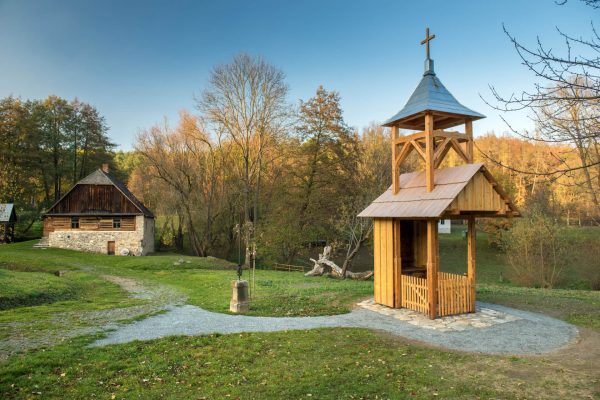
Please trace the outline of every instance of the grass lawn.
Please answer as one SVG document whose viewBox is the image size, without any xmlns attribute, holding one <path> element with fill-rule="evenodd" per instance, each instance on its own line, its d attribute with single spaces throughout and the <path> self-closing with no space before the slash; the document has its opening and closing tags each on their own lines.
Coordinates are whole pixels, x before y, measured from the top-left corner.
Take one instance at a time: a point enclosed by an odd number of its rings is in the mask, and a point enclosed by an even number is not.
<svg viewBox="0 0 600 400">
<path fill-rule="evenodd" d="M 79 285 L 74 285 L 72 280 L 61 279 L 50 274 L 41 272 L 32 272 L 26 273 L 0 269 L 0 310 L 12 308 L 19 306 L 30 306 L 75 298 L 81 289 Z"/>
<path fill-rule="evenodd" d="M 598 372 L 586 358 L 600 356 L 597 346 L 579 356 L 510 357 L 478 355 L 432 349 L 394 336 L 361 329 L 323 329 L 306 331 L 177 337 L 96 348 L 87 347 L 106 323 L 143 317 L 174 297 L 170 295 L 133 299 L 116 280 L 105 276 L 135 279 L 153 293 L 176 293 L 181 300 L 216 312 L 227 312 L 234 271 L 231 264 L 223 260 L 166 254 L 146 257 L 115 257 L 56 249 L 40 250 L 31 248 L 32 242 L 0 246 L 0 298 L 4 309 L 0 310 L 0 352 L 11 356 L 0 360 L 0 398 L 258 398 L 366 398 L 590 398 L 600 395 Z M 306 278 L 301 273 L 258 270 L 251 314 L 280 316 L 322 315 L 346 312 L 358 300 L 372 295 L 372 282 L 342 281 L 325 278 Z M 592 335 L 600 336 L 600 292 L 577 290 L 550 290 L 519 288 L 500 282 L 501 259 L 480 235 L 478 246 L 478 299 L 529 310 L 544 312 L 590 329 Z M 441 239 L 442 269 L 462 273 L 466 267 L 466 253 L 463 260 L 460 231 Z M 51 275 L 56 269 L 69 271 L 62 277 Z"/>
<path fill-rule="evenodd" d="M 0 398 L 120 398 L 220 399 L 224 398 L 257 399 L 362 399 L 411 398 L 419 399 L 534 398 L 582 398 L 593 391 L 589 386 L 581 387 L 582 380 L 589 379 L 585 371 L 570 371 L 563 363 L 550 359 L 469 355 L 426 348 L 386 335 L 364 329 L 319 329 L 318 330 L 194 337 L 173 337 L 147 342 L 137 342 L 100 348 L 84 348 L 90 338 L 79 338 L 43 351 L 33 352 L 0 367 Z"/>
<path fill-rule="evenodd" d="M 75 270 L 79 268 L 99 274 L 109 274 L 135 278 L 152 285 L 158 284 L 164 285 L 186 296 L 188 304 L 198 305 L 208 310 L 227 313 L 231 296 L 231 281 L 237 277 L 233 264 L 212 257 L 202 258 L 168 254 L 145 257 L 115 257 L 56 249 L 39 250 L 31 248 L 32 242 L 23 242 L 17 244 L 0 248 L 0 263 L 9 261 L 14 265 L 27 265 L 38 270 L 53 271 L 59 269 Z M 252 304 L 251 315 L 290 316 L 324 315 L 348 312 L 351 308 L 351 304 L 360 299 L 372 295 L 372 282 L 339 281 L 335 279 L 306 277 L 300 273 L 263 270 L 256 270 L 256 291 Z"/>
</svg>

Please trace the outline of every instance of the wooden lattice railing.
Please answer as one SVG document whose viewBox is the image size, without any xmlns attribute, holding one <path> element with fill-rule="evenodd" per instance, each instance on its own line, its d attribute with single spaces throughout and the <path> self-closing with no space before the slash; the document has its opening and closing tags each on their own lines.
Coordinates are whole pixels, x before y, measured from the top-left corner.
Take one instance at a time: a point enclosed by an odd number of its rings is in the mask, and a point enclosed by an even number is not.
<svg viewBox="0 0 600 400">
<path fill-rule="evenodd" d="M 437 316 L 446 316 L 470 312 L 472 311 L 471 286 L 467 277 L 461 275 L 443 272 L 438 273 L 438 301 Z M 429 313 L 428 298 L 428 288 L 426 279 L 402 274 L 401 278 L 402 288 L 401 287 L 402 301 L 401 306 L 410 309 L 427 314 Z"/>
<path fill-rule="evenodd" d="M 471 286 L 467 276 L 443 272 L 438 273 L 438 316 L 443 316 L 452 315 L 470 312 L 472 303 L 471 298 Z"/>
<path fill-rule="evenodd" d="M 428 301 L 428 294 L 427 281 L 426 279 L 408 275 L 401 275 L 401 279 L 402 289 L 401 287 L 402 301 L 401 306 L 407 308 L 423 313 L 428 314 L 429 310 Z"/>
</svg>

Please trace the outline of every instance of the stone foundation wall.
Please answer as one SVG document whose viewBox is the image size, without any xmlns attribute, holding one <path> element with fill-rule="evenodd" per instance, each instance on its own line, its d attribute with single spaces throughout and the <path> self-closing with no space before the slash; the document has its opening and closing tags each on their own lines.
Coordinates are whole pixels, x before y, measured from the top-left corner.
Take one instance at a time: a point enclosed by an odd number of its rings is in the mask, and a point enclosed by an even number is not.
<svg viewBox="0 0 600 400">
<path fill-rule="evenodd" d="M 123 250 L 127 249 L 129 254 L 138 255 L 145 255 L 154 251 L 154 219 L 142 216 L 136 216 L 136 231 L 95 231 L 73 230 L 57 231 L 49 233 L 48 238 L 48 245 L 52 247 L 82 251 L 102 253 L 106 254 L 108 250 L 108 241 L 115 241 L 115 255 L 121 255 Z"/>
</svg>

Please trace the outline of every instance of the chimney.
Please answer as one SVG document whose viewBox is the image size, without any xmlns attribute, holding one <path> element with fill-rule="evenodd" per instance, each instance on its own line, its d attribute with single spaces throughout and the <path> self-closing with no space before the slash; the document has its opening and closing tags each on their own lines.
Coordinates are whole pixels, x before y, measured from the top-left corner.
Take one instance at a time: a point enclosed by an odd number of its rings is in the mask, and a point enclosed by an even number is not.
<svg viewBox="0 0 600 400">
<path fill-rule="evenodd" d="M 108 174 L 109 172 L 109 164 L 107 163 L 103 163 L 101 168 L 104 173 Z"/>
</svg>

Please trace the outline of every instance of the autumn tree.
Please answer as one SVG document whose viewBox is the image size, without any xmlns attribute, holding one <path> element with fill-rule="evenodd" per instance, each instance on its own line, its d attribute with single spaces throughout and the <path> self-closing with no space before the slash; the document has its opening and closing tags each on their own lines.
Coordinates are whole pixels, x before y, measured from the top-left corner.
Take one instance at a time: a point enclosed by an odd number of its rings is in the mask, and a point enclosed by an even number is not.
<svg viewBox="0 0 600 400">
<path fill-rule="evenodd" d="M 265 151 L 276 143 L 283 130 L 288 114 L 286 99 L 288 88 L 284 81 L 283 72 L 259 58 L 240 53 L 231 63 L 214 67 L 207 86 L 198 103 L 199 108 L 214 131 L 223 132 L 232 142 L 239 157 L 232 165 L 238 173 L 244 226 L 246 247 L 248 249 L 258 217 L 262 174 L 265 167 Z M 249 254 L 247 250 L 245 263 L 249 264 Z"/>
<path fill-rule="evenodd" d="M 29 229 L 39 216 L 41 211 L 59 198 L 68 187 L 103 163 L 112 159 L 112 150 L 114 146 L 108 138 L 106 125 L 103 118 L 93 106 L 77 100 L 70 101 L 54 96 L 50 96 L 44 100 L 25 100 L 9 97 L 0 100 L 0 161 L 5 167 L 0 175 L 0 201 L 15 202 L 18 208 L 21 222 L 26 222 L 18 227 L 17 234 L 21 234 Z"/>
<path fill-rule="evenodd" d="M 339 93 L 318 87 L 315 96 L 305 101 L 300 101 L 295 136 L 289 143 L 285 157 L 282 161 L 285 165 L 276 206 L 269 215 L 270 223 L 265 234 L 270 242 L 270 246 L 278 248 L 280 257 L 290 262 L 294 260 L 302 248 L 319 239 L 327 239 L 332 240 L 336 239 L 335 221 L 342 203 L 349 197 L 353 196 L 359 151 L 358 137 L 344 122 Z"/>
<path fill-rule="evenodd" d="M 3 166 L 0 170 L 0 202 L 15 202 L 22 205 L 36 206 L 37 198 L 36 198 L 39 182 L 39 176 L 41 157 L 39 153 L 40 134 L 35 117 L 34 103 L 29 101 L 24 102 L 17 98 L 9 97 L 0 100 L 0 144 L 0 162 Z"/>
<path fill-rule="evenodd" d="M 337 215 L 336 229 L 338 232 L 345 251 L 344 258 L 341 268 L 344 278 L 353 260 L 364 244 L 370 240 L 373 228 L 373 222 L 371 218 L 359 218 L 358 214 L 365 208 L 388 187 L 391 181 L 391 139 L 389 130 L 377 125 L 373 124 L 363 130 L 359 142 L 360 150 L 358 154 L 356 171 L 354 176 L 353 195 L 347 197 L 346 201 L 342 203 Z"/>
</svg>

